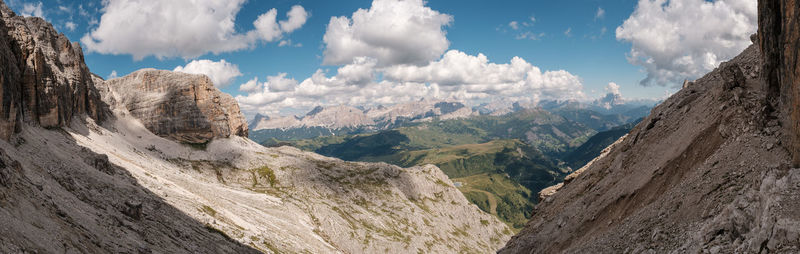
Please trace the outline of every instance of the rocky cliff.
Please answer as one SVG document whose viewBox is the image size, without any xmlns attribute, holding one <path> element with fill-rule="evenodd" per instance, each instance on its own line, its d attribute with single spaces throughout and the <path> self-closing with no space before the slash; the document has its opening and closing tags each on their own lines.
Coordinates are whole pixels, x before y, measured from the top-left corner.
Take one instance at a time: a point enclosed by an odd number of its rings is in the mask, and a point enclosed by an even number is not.
<svg viewBox="0 0 800 254">
<path fill-rule="evenodd" d="M 798 2 L 794 0 L 772 0 L 770 1 L 759 1 L 758 5 L 759 17 L 759 43 L 762 53 L 762 58 L 764 66 L 764 78 L 770 106 L 783 109 L 783 125 L 790 134 L 792 144 L 788 146 L 793 156 L 793 166 L 800 167 L 800 66 L 797 52 L 800 48 L 800 14 L 798 8 Z"/>
<path fill-rule="evenodd" d="M 82 50 L 77 43 L 71 43 L 64 35 L 57 32 L 51 25 L 41 18 L 16 16 L 4 3 L 0 2 L 0 59 L 3 63 L 0 67 L 0 82 L 2 86 L 0 100 L 0 138 L 8 140 L 12 134 L 20 130 L 20 125 L 24 123 L 49 128 L 68 125 L 75 115 L 87 114 L 97 120 L 102 120 L 104 116 L 103 106 L 96 91 L 89 71 L 83 60 Z"/>
<path fill-rule="evenodd" d="M 542 199 L 527 226 L 502 249 L 502 253 L 800 253 L 800 168 L 792 167 L 797 161 L 798 87 L 796 55 L 798 49 L 797 3 L 791 0 L 759 1 L 759 35 L 752 38 L 759 45 L 752 45 L 740 55 L 682 89 L 653 110 L 649 116 L 592 162 L 566 178 L 563 184 L 549 188 L 539 195 Z"/>
<path fill-rule="evenodd" d="M 138 119 L 151 131 L 160 136 L 184 143 L 201 144 L 206 143 L 215 137 L 248 136 L 248 127 L 246 121 L 239 109 L 238 103 L 229 95 L 218 90 L 207 76 L 151 69 L 145 69 L 134 72 L 124 77 L 106 81 L 104 85 L 118 95 L 120 102 L 134 117 Z"/>
</svg>

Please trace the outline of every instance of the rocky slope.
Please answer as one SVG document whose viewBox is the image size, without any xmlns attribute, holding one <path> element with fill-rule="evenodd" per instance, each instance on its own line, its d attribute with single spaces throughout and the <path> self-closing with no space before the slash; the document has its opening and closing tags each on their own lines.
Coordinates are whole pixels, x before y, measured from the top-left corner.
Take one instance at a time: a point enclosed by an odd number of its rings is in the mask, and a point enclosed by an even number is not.
<svg viewBox="0 0 800 254">
<path fill-rule="evenodd" d="M 508 227 L 468 202 L 441 170 L 432 166 L 402 168 L 380 163 L 351 163 L 289 148 L 266 148 L 240 136 L 247 132 L 240 114 L 226 96 L 212 88 L 206 77 L 147 70 L 107 82 L 89 74 L 82 62 L 77 70 L 86 71 L 85 77 L 55 72 L 52 77 L 42 76 L 48 83 L 29 83 L 24 79 L 12 79 L 15 57 L 6 57 L 2 73 L 4 109 L 10 109 L 6 119 L 7 141 L 0 141 L 0 232 L 0 253 L 194 253 L 309 252 L 313 253 L 440 252 L 489 252 L 498 248 L 511 236 Z M 15 104 L 5 98 L 28 98 L 11 91 L 29 84 L 36 90 L 43 84 L 59 93 L 55 102 L 32 108 L 26 103 Z M 0 2 L 4 25 L 13 22 L 41 23 L 44 30 L 53 31 L 50 25 L 37 18 L 17 18 Z M 69 52 L 80 53 L 77 44 L 57 44 L 63 36 L 53 37 L 48 40 L 33 40 L 25 49 L 47 48 L 37 44 L 68 45 Z M 10 29 L 0 33 L 0 45 L 16 45 Z M 39 69 L 67 70 L 40 59 L 32 60 Z M 69 94 L 96 98 L 95 104 L 82 104 Z M 180 142 L 208 142 L 205 146 L 188 146 Z M 39 109 L 55 110 L 56 119 Z M 62 54 L 61 62 L 71 56 Z"/>
<path fill-rule="evenodd" d="M 112 93 L 117 95 L 129 113 L 141 121 L 149 130 L 158 135 L 180 142 L 196 144 L 208 143 L 213 138 L 218 137 L 225 138 L 233 135 L 247 137 L 248 129 L 245 120 L 239 109 L 238 104 L 230 95 L 223 93 L 216 88 L 208 77 L 204 75 L 182 73 L 151 69 L 145 69 L 134 72 L 124 77 L 106 81 L 103 85 L 108 87 Z"/>
<path fill-rule="evenodd" d="M 798 39 L 795 13 L 796 1 L 759 1 L 761 54 L 759 46 L 753 45 L 737 57 L 689 85 L 655 108 L 649 116 L 592 162 L 565 179 L 564 184 L 542 191 L 544 201 L 537 206 L 527 226 L 502 249 L 501 253 L 772 253 L 797 253 L 800 249 L 800 169 L 792 167 L 792 154 L 797 152 L 792 136 L 796 133 L 797 120 L 790 117 L 797 109 L 793 95 L 798 90 L 792 77 L 798 68 L 793 59 Z M 779 23 L 780 30 L 764 26 L 766 20 Z M 765 38 L 780 38 L 777 42 Z"/>
<path fill-rule="evenodd" d="M 0 12 L 3 16 L 0 20 L 0 62 L 0 83 L 2 87 L 0 99 L 0 138 L 8 140 L 13 133 L 20 131 L 19 127 L 24 123 L 49 128 L 63 126 L 69 124 L 75 115 L 87 114 L 96 120 L 102 120 L 104 116 L 102 103 L 94 89 L 91 75 L 83 60 L 82 50 L 77 43 L 71 43 L 64 35 L 57 32 L 51 25 L 41 18 L 16 16 L 5 4 L 0 3 Z"/>
</svg>

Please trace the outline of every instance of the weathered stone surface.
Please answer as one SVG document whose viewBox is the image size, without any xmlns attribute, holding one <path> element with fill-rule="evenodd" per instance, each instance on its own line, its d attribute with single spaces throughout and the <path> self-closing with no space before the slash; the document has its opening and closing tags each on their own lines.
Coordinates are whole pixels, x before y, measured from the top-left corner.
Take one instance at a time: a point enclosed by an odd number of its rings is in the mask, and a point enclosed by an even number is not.
<svg viewBox="0 0 800 254">
<path fill-rule="evenodd" d="M 57 32 L 50 24 L 41 18 L 16 16 L 4 3 L 0 1 L 0 12 L 3 16 L 0 20 L 0 81 L 1 86 L 0 93 L 0 138 L 8 140 L 22 121 L 44 127 L 56 127 L 68 124 L 75 115 L 87 114 L 97 120 L 103 120 L 102 103 L 94 90 L 90 72 L 84 62 L 81 47 L 76 43 L 71 43 L 66 36 Z"/>
<path fill-rule="evenodd" d="M 246 137 L 248 132 L 247 124 L 237 102 L 229 95 L 218 90 L 207 76 L 151 69 L 142 69 L 124 77 L 106 81 L 105 85 L 114 90 L 120 103 L 125 106 L 130 113 L 139 120 L 152 132 L 160 136 L 169 138 L 181 142 L 198 144 L 207 142 L 216 137 L 227 137 L 234 135 Z"/>
<path fill-rule="evenodd" d="M 783 124 L 790 133 L 791 139 L 790 149 L 793 156 L 793 163 L 795 167 L 800 167 L 800 67 L 797 53 L 800 48 L 800 7 L 796 0 L 762 0 L 758 2 L 759 24 L 758 40 L 762 53 L 764 76 L 768 92 L 767 98 L 773 105 L 787 110 L 782 111 Z"/>
</svg>

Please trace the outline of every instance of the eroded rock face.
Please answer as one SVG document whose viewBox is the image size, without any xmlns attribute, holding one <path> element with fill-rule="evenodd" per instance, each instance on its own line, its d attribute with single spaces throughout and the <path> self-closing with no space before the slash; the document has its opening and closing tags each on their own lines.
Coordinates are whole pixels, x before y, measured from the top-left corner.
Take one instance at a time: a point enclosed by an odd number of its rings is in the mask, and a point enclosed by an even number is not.
<svg viewBox="0 0 800 254">
<path fill-rule="evenodd" d="M 160 136 L 169 138 L 180 142 L 198 144 L 207 142 L 216 137 L 229 137 L 233 135 L 246 137 L 248 132 L 247 123 L 236 102 L 230 95 L 223 93 L 213 86 L 212 81 L 204 75 L 191 74 L 151 69 L 143 69 L 124 77 L 106 81 L 106 86 L 115 91 L 117 98 L 133 116 L 140 120 L 150 131 Z"/>
<path fill-rule="evenodd" d="M 797 51 L 800 50 L 800 15 L 798 8 L 798 2 L 794 0 L 763 0 L 758 2 L 759 20 L 759 44 L 763 54 L 764 70 L 763 74 L 766 82 L 768 93 L 767 98 L 774 104 L 781 104 L 777 107 L 783 108 L 783 124 L 792 135 L 792 139 L 790 147 L 793 157 L 792 161 L 795 167 L 800 167 L 800 65 L 798 65 Z"/>
<path fill-rule="evenodd" d="M 57 32 L 51 25 L 41 18 L 16 16 L 4 3 L 0 2 L 0 62 L 0 83 L 3 87 L 0 91 L 0 138 L 8 140 L 22 121 L 48 128 L 62 126 L 70 122 L 75 115 L 87 114 L 97 120 L 102 120 L 104 115 L 99 97 L 94 89 L 90 72 L 84 62 L 82 51 L 78 43 L 71 43 L 66 36 Z"/>
</svg>

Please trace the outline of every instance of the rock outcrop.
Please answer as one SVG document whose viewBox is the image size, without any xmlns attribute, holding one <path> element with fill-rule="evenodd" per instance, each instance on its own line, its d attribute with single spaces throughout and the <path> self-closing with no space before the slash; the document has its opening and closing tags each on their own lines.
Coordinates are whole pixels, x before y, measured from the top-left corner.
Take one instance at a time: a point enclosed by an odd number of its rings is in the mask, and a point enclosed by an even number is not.
<svg viewBox="0 0 800 254">
<path fill-rule="evenodd" d="M 236 101 L 229 95 L 218 90 L 207 76 L 151 69 L 143 69 L 130 74 L 124 77 L 108 80 L 105 85 L 116 93 L 119 101 L 133 116 L 141 121 L 149 130 L 157 135 L 184 143 L 199 144 L 206 143 L 216 137 L 229 137 L 233 135 L 246 137 L 248 133 L 248 127 Z"/>
<path fill-rule="evenodd" d="M 0 1 L 0 63 L 0 86 L 0 138 L 8 141 L 12 134 L 19 131 L 20 124 L 25 123 L 50 128 L 68 125 L 76 115 L 87 114 L 96 120 L 103 120 L 105 114 L 88 69 L 83 60 L 82 48 L 76 43 L 71 43 L 66 36 L 57 32 L 51 25 L 41 18 L 16 16 L 4 3 Z"/>
<path fill-rule="evenodd" d="M 793 158 L 793 166 L 800 167 L 800 65 L 797 52 L 800 48 L 800 12 L 797 0 L 763 0 L 758 3 L 759 24 L 758 41 L 763 54 L 764 78 L 766 83 L 767 97 L 773 107 L 779 107 L 783 109 L 782 122 L 787 131 L 791 133 L 791 143 L 790 147 Z"/>
</svg>

